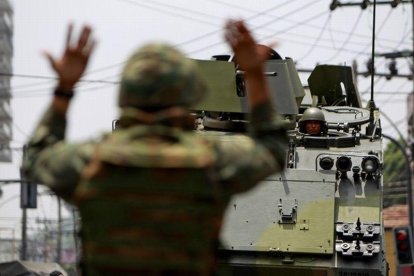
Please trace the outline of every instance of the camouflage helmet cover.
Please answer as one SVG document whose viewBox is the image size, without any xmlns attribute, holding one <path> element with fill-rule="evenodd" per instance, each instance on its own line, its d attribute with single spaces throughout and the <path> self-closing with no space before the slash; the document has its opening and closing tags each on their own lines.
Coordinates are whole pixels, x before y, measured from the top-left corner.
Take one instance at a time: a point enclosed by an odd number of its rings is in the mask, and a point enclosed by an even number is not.
<svg viewBox="0 0 414 276">
<path fill-rule="evenodd" d="M 173 47 L 166 44 L 155 43 L 146 45 L 134 52 L 127 62 L 124 68 L 121 79 L 118 103 L 120 107 L 133 107 L 137 108 L 152 107 L 188 106 L 200 100 L 206 92 L 206 86 L 194 61 L 185 57 L 182 53 Z"/>
<path fill-rule="evenodd" d="M 299 123 L 299 131 L 303 133 L 305 133 L 305 122 L 308 121 L 317 121 L 321 122 L 321 131 L 326 131 L 326 122 L 325 117 L 323 113 L 319 108 L 315 107 L 310 107 L 305 110 Z"/>
</svg>

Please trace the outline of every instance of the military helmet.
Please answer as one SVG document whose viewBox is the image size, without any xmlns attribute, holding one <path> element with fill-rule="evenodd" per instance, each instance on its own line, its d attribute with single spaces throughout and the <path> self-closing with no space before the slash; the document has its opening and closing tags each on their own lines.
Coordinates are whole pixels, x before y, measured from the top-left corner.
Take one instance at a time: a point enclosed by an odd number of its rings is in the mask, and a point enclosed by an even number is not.
<svg viewBox="0 0 414 276">
<path fill-rule="evenodd" d="M 325 118 L 323 113 L 319 108 L 313 107 L 309 107 L 311 108 L 307 108 L 303 114 L 301 121 L 309 121 L 313 120 L 314 121 L 318 121 L 325 122 Z"/>
<path fill-rule="evenodd" d="M 305 111 L 302 116 L 302 118 L 299 123 L 299 131 L 303 133 L 305 133 L 306 132 L 305 127 L 305 122 L 308 121 L 317 121 L 321 122 L 321 131 L 326 131 L 326 122 L 325 117 L 323 113 L 319 108 L 314 107 L 310 107 L 305 110 Z"/>
<path fill-rule="evenodd" d="M 134 52 L 127 62 L 124 68 L 121 79 L 118 103 L 121 108 L 126 107 L 142 108 L 145 107 L 155 107 L 160 108 L 174 106 L 188 106 L 199 101 L 206 92 L 206 86 L 198 69 L 196 63 L 192 60 L 185 57 L 180 51 L 169 45 L 160 43 L 155 43 L 146 45 Z"/>
</svg>

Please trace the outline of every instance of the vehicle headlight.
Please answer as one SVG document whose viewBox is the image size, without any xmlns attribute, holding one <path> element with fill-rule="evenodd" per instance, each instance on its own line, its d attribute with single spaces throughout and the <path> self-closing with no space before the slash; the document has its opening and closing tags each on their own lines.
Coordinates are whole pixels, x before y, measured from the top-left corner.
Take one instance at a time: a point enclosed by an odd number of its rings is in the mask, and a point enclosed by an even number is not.
<svg viewBox="0 0 414 276">
<path fill-rule="evenodd" d="M 326 170 L 330 170 L 332 168 L 334 164 L 334 160 L 332 158 L 328 157 L 324 157 L 320 159 L 319 164 L 322 169 Z"/>
<path fill-rule="evenodd" d="M 342 156 L 337 159 L 336 164 L 337 170 L 342 172 L 346 172 L 350 170 L 352 166 L 352 162 L 350 157 L 344 156 Z"/>
<path fill-rule="evenodd" d="M 362 170 L 368 174 L 371 174 L 377 171 L 379 167 L 379 161 L 377 157 L 372 156 L 368 156 L 368 157 L 363 158 L 361 165 Z"/>
</svg>

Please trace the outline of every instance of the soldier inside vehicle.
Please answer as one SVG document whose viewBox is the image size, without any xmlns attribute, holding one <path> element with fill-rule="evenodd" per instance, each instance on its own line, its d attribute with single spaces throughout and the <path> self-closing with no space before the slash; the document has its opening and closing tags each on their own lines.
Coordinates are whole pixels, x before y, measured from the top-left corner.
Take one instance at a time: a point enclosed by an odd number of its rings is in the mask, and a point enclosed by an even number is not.
<svg viewBox="0 0 414 276">
<path fill-rule="evenodd" d="M 304 112 L 302 118 L 299 123 L 299 132 L 304 133 L 315 136 L 322 136 L 326 135 L 327 130 L 327 126 L 325 118 L 323 112 L 318 108 L 314 107 L 310 107 Z"/>
</svg>

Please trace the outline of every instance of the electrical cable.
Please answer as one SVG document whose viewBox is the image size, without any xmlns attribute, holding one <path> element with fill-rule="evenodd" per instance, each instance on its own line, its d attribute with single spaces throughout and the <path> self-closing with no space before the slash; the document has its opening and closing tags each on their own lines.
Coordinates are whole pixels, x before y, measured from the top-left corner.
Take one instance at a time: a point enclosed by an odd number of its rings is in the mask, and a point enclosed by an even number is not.
<svg viewBox="0 0 414 276">
<path fill-rule="evenodd" d="M 363 10 L 361 10 L 352 28 L 351 27 L 351 31 L 348 35 L 346 39 L 342 44 L 339 49 L 337 49 L 334 55 L 324 61 L 321 62 L 323 63 L 328 63 L 332 60 L 336 58 L 342 51 L 344 47 L 345 47 L 352 37 L 357 27 L 359 22 L 362 17 Z"/>
<path fill-rule="evenodd" d="M 395 122 L 394 121 L 394 126 L 390 125 L 391 124 L 381 127 L 384 129 L 388 129 L 395 126 L 396 127 L 397 127 L 407 122 L 407 118 L 405 115 L 404 117 L 400 119 Z"/>
<path fill-rule="evenodd" d="M 27 95 L 28 94 L 32 93 L 43 92 L 42 94 L 46 91 L 52 91 L 55 87 L 55 83 L 53 86 L 49 86 L 45 88 L 41 88 L 25 90 L 21 91 L 13 91 L 13 97 L 20 96 L 23 94 Z M 91 84 L 95 84 L 98 82 L 80 82 L 82 83 L 77 83 L 74 89 L 79 89 L 80 87 L 84 87 Z M 111 74 L 110 76 L 101 77 L 107 81 L 109 79 L 117 77 L 119 80 L 119 76 L 115 76 Z M 119 84 L 119 81 L 114 81 L 110 83 L 107 83 L 108 86 L 115 85 Z"/>
<path fill-rule="evenodd" d="M 202 35 L 191 39 L 181 43 L 174 45 L 175 47 L 179 47 L 195 42 L 212 35 L 222 31 L 222 28 Z M 289 3 L 290 5 L 294 0 L 290 0 L 274 6 L 269 9 L 267 9 L 247 18 L 246 20 L 250 20 L 257 17 L 262 14 L 266 13 L 274 9 L 280 8 L 280 7 Z M 126 61 L 118 63 L 87 72 L 83 75 L 88 75 L 108 70 L 123 65 Z M 127 2 L 131 4 L 135 4 L 139 6 L 143 6 L 139 3 L 135 2 L 131 0 L 119 0 L 122 1 Z M 279 17 L 275 20 L 274 18 L 272 21 L 276 21 L 282 18 L 290 16 L 292 12 Z M 215 43 L 208 47 L 215 47 L 216 45 L 220 45 L 225 42 L 221 41 L 219 43 Z M 98 81 L 105 82 L 101 80 L 94 81 L 96 80 L 84 80 L 84 82 L 100 82 Z M 42 78 L 55 80 L 57 78 L 49 77 L 44 77 L 38 76 Z M 167 11 L 156 9 L 159 11 L 164 13 Z M 175 15 L 181 17 L 183 17 L 174 13 L 168 15 Z M 317 2 L 321 0 L 315 0 L 312 4 Z M 301 9 L 305 8 L 311 5 L 307 5 Z M 168 5 L 171 7 L 176 7 L 174 6 Z M 177 6 L 176 9 L 180 9 Z M 298 10 L 293 11 L 297 12 Z M 148 6 L 144 6 L 148 8 Z M 199 51 L 195 51 L 194 53 Z"/>
<path fill-rule="evenodd" d="M 75 90 L 77 90 L 76 93 L 79 94 L 88 91 L 94 91 L 103 89 L 108 87 L 108 84 L 102 84 L 102 85 L 84 88 L 85 87 L 80 87 Z M 25 98 L 33 98 L 49 96 L 53 95 L 53 93 L 52 92 L 48 92 L 42 91 L 42 93 L 33 94 L 27 95 L 21 95 L 13 97 L 15 98 L 20 98 L 18 99 Z"/>
<path fill-rule="evenodd" d="M 11 85 L 10 90 L 16 91 L 14 90 L 24 88 L 30 87 L 42 85 L 51 84 L 52 82 L 52 80 L 48 80 L 48 81 L 37 82 L 33 83 L 22 84 L 20 85 L 12 86 Z"/>
<path fill-rule="evenodd" d="M 329 24 L 330 28 L 327 28 L 324 24 L 322 28 L 318 26 L 307 24 L 305 24 L 305 25 L 324 30 L 329 29 L 330 39 L 325 39 L 321 37 L 317 40 L 324 41 L 330 41 L 334 49 L 336 49 L 336 46 L 333 40 L 331 23 L 330 19 Z M 256 11 L 248 8 L 237 6 L 239 5 L 230 4 L 220 0 L 209 0 L 211 1 L 219 3 L 230 7 L 239 9 L 245 11 L 252 12 L 256 12 Z M 298 33 L 292 32 L 290 34 L 295 37 L 303 37 L 309 39 L 314 39 L 314 36 L 310 36 Z M 366 45 L 366 43 L 360 42 L 349 41 L 348 44 L 352 44 L 364 46 Z M 333 50 L 331 46 L 323 46 L 317 45 L 318 48 L 327 49 Z M 350 50 L 344 48 L 343 51 L 351 53 L 358 53 L 358 51 Z M 289 22 L 293 22 L 297 23 L 297 21 L 286 18 L 285 21 Z M 299 42 L 299 44 L 304 44 L 309 45 L 308 41 L 304 43 Z M 289 41 L 290 40 L 284 38 L 283 40 L 285 41 Z M 296 60 L 301 60 L 301 58 L 297 58 Z M 389 49 L 393 49 L 390 45 Z M 343 33 L 341 30 L 341 35 L 343 35 Z M 343 42 L 338 40 L 338 42 Z"/>
<path fill-rule="evenodd" d="M 390 15 L 394 9 L 390 9 L 387 15 L 384 19 L 377 31 L 376 30 L 375 36 L 377 37 L 382 30 L 385 25 L 385 24 L 388 20 Z M 359 51 L 357 55 L 352 58 L 353 59 L 357 59 L 361 54 L 365 53 L 367 49 L 371 46 L 371 42 L 367 43 L 364 48 L 360 51 Z M 372 27 L 371 25 L 371 29 L 372 31 Z"/>
<path fill-rule="evenodd" d="M 397 44 L 398 46 L 393 50 L 397 50 L 398 47 L 408 38 L 411 33 L 411 31 L 408 27 L 409 21 L 410 16 L 409 16 L 404 7 L 403 11 L 408 15 L 404 18 L 406 18 L 404 25 L 404 29 L 402 33 L 404 33 L 403 34 L 398 44 Z"/>
<path fill-rule="evenodd" d="M 323 25 L 323 27 L 313 43 L 307 52 L 302 56 L 296 59 L 299 61 L 303 60 L 304 59 L 310 55 L 313 51 L 318 43 L 319 43 L 328 23 L 331 21 L 331 14 L 333 13 L 329 13 L 325 22 Z"/>
<path fill-rule="evenodd" d="M 216 34 L 222 31 L 222 30 L 221 26 L 220 28 L 211 32 L 205 33 L 201 35 L 185 41 L 174 45 L 176 47 L 181 47 L 188 44 L 195 42 Z M 258 12 L 254 15 L 247 18 L 246 17 L 246 21 L 248 21 L 275 9 L 281 8 L 283 6 L 287 4 L 290 4 L 298 0 L 287 0 L 287 1 L 266 9 L 262 11 Z M 114 64 L 106 66 L 86 72 L 85 72 L 84 76 L 87 75 L 91 75 L 99 72 L 106 71 L 123 65 L 127 62 L 126 61 L 125 59 L 124 61 Z M 280 17 L 280 19 L 284 19 L 283 18 L 288 16 L 289 15 L 285 15 Z M 122 0 L 120 1 L 124 1 L 126 0 Z M 177 9 L 179 9 L 178 6 Z M 165 13 L 165 11 L 162 12 Z"/>
<path fill-rule="evenodd" d="M 330 19 L 329 23 L 329 27 L 328 29 L 330 37 L 331 43 L 334 49 L 337 49 L 335 42 L 335 39 L 334 41 L 332 31 L 332 27 L 331 25 L 332 21 Z"/>
<path fill-rule="evenodd" d="M 300 9 L 296 9 L 289 12 L 283 15 L 283 17 L 285 17 L 290 16 L 296 14 L 297 16 L 298 12 L 299 12 L 308 8 L 320 1 L 321 0 L 315 0 L 301 7 Z M 313 16 L 304 21 L 300 21 L 295 24 L 292 29 L 305 24 L 308 22 L 320 17 L 322 15 L 326 13 L 327 12 L 324 12 L 320 13 L 315 16 Z M 280 19 L 281 18 L 277 17 L 276 18 L 261 24 L 252 28 L 252 31 L 255 30 L 259 29 L 271 24 L 280 20 Z M 269 36 L 286 32 L 285 30 L 279 31 L 278 31 Z M 290 30 L 292 26 L 288 27 L 286 30 Z M 266 39 L 267 37 L 266 38 L 262 38 L 262 39 Z"/>
<path fill-rule="evenodd" d="M 187 41 L 179 43 L 174 46 L 178 47 L 192 43 L 198 41 L 207 37 L 215 34 L 221 31 L 221 27 L 219 30 L 216 30 L 191 39 Z M 110 65 L 97 69 L 86 72 L 85 75 L 93 74 L 111 69 L 122 65 L 127 61 L 125 61 Z M 287 4 L 297 0 L 293 0 L 291 1 L 287 1 L 258 13 L 252 17 L 246 18 L 247 21 L 256 17 L 260 15 L 266 14 L 271 10 L 279 8 L 283 5 Z M 287 19 L 287 15 L 281 16 L 277 16 L 271 15 L 274 17 L 288 21 L 298 23 L 298 21 Z M 301 21 L 300 24 L 302 25 L 304 24 L 310 27 L 320 29 L 320 26 Z M 331 33 L 332 31 L 343 34 L 345 33 L 341 30 L 329 28 L 328 29 Z M 371 37 L 366 35 L 355 33 L 354 36 L 365 38 Z M 384 41 L 396 42 L 394 40 L 385 38 L 380 38 Z M 252 11 L 254 10 L 244 8 L 234 5 L 231 6 L 243 9 Z M 200 49 L 192 52 L 195 53 L 205 49 Z M 219 0 L 214 2 L 220 2 Z M 216 47 L 216 44 L 212 45 Z M 162 12 L 165 13 L 165 11 Z M 130 1 L 132 0 L 127 0 Z M 225 4 L 228 5 L 230 4 Z"/>
<path fill-rule="evenodd" d="M 178 7 L 170 5 L 169 6 L 175 9 L 178 9 Z M 200 13 L 198 14 L 203 14 L 205 16 L 211 16 L 213 15 L 209 15 L 204 13 Z M 262 14 L 264 14 L 269 11 L 264 11 L 262 12 L 260 13 Z M 115 65 L 118 66 L 124 63 L 120 63 Z M 325 27 L 321 30 L 324 30 L 326 27 L 326 25 L 323 26 Z M 287 4 L 285 3 L 290 2 L 288 1 L 284 3 L 281 4 Z M 187 11 L 191 11 L 192 10 L 186 9 Z M 107 69 L 110 67 L 105 67 L 105 69 Z M 278 5 L 279 7 L 282 5 Z M 94 90 L 96 89 L 92 89 L 90 90 Z M 96 72 L 98 71 L 93 71 Z M 135 1 L 134 3 L 136 3 Z M 233 6 L 235 6 L 234 4 Z M 214 15 L 213 17 L 215 17 Z M 112 65 L 111 67 L 113 67 Z M 35 92 L 37 92 L 36 90 Z M 45 95 L 44 93 L 43 95 Z"/>
<path fill-rule="evenodd" d="M 316 19 L 322 16 L 328 12 L 322 12 L 318 14 L 304 20 L 298 23 L 297 25 L 291 26 L 282 30 L 280 30 L 272 34 L 258 39 L 259 42 L 263 42 L 263 40 L 265 40 L 275 36 L 275 35 L 283 33 L 295 28 L 299 27 L 301 25 L 305 24 L 305 23 Z M 189 52 L 189 54 L 193 54 L 201 52 L 212 48 L 222 44 L 224 42 L 215 42 L 217 43 L 210 44 L 201 48 L 199 48 L 195 50 Z"/>
<path fill-rule="evenodd" d="M 117 63 L 87 72 L 84 74 L 87 75 L 92 74 L 103 71 L 108 70 L 122 65 L 126 62 L 125 61 Z M 176 45 L 177 47 L 194 42 L 221 31 L 221 29 L 209 33 L 203 34 L 203 35 L 184 42 L 180 43 Z M 287 1 L 274 7 L 258 13 L 255 15 L 246 19 L 247 20 L 249 20 L 258 16 L 264 14 L 268 13 L 270 10 L 278 8 L 290 2 L 291 3 L 296 0 L 292 0 L 294 1 Z M 300 22 L 301 25 L 305 24 L 314 28 L 320 28 L 320 26 L 310 24 L 306 22 Z M 368 37 L 365 35 L 357 34 L 353 34 L 356 36 L 364 37 Z M 198 52 L 206 49 L 202 48 L 192 52 L 193 53 Z M 343 31 L 339 30 L 334 30 L 335 32 L 339 32 L 343 35 Z M 127 1 L 130 3 L 134 3 L 139 5 L 139 3 L 134 2 L 130 0 Z M 287 17 L 287 15 L 283 15 L 285 16 L 278 17 L 276 18 L 282 19 L 283 17 Z M 162 10 L 163 13 L 166 13 L 166 10 Z M 286 19 L 285 20 L 291 21 L 293 20 Z M 232 6 L 236 7 L 238 6 L 233 5 Z M 332 31 L 332 28 L 328 30 Z M 216 44 L 215 44 L 211 46 L 216 46 Z M 237 7 L 242 9 L 244 9 L 240 7 Z M 177 6 L 173 6 L 171 7 L 175 7 Z M 388 40 L 390 39 L 386 39 L 384 40 Z M 294 11 L 297 12 L 298 10 Z M 181 18 L 181 15 L 177 15 L 180 16 Z M 177 9 L 179 9 L 178 6 Z M 124 1 L 126 0 L 121 0 Z M 220 1 L 215 1 L 218 2 Z"/>
<path fill-rule="evenodd" d="M 18 126 L 14 120 L 10 121 L 12 122 L 12 127 L 13 125 L 15 129 L 27 139 L 29 139 L 29 135 Z"/>
<path fill-rule="evenodd" d="M 285 34 L 282 34 L 279 36 L 282 41 L 285 41 L 297 44 L 309 46 L 309 40 L 305 41 L 305 42 L 292 39 L 291 37 L 291 33 L 287 33 L 290 35 L 287 37 L 282 36 Z M 323 49 L 332 50 L 332 48 L 331 46 L 318 44 L 316 47 L 319 49 Z M 352 53 L 357 53 L 357 51 L 352 50 L 343 48 L 343 52 Z M 301 59 L 297 58 L 299 59 L 294 59 L 298 61 Z M 295 35 L 294 35 L 295 37 L 297 36 Z M 311 38 L 314 39 L 314 37 Z"/>
<path fill-rule="evenodd" d="M 412 93 L 413 92 L 407 91 L 403 92 L 399 91 L 401 92 L 385 91 L 378 91 L 374 93 L 379 96 L 393 95 L 395 94 L 397 96 L 406 96 Z M 405 85 L 411 82 L 407 82 L 403 85 Z"/>
<path fill-rule="evenodd" d="M 1 71 L 0 76 L 14 77 L 25 78 L 39 79 L 58 80 L 58 77 L 47 76 L 33 75 L 28 74 L 24 74 L 6 73 L 2 72 Z M 82 79 L 77 82 L 94 83 L 103 83 L 114 84 L 118 84 L 119 82 L 110 81 L 100 80 L 96 80 Z"/>
<path fill-rule="evenodd" d="M 395 9 L 388 9 L 388 13 L 384 18 L 383 23 L 384 23 L 389 20 L 390 17 L 389 17 L 392 12 Z M 367 22 L 370 30 L 372 30 L 372 20 L 369 19 L 369 17 L 367 17 Z M 373 15 L 373 9 L 371 5 L 368 9 L 368 13 L 372 15 Z M 382 47 L 384 47 L 379 43 L 381 42 L 377 40 L 376 43 L 377 48 Z M 377 36 L 380 29 L 381 28 L 377 28 L 376 36 Z"/>
<path fill-rule="evenodd" d="M 383 105 L 381 106 L 383 106 L 387 105 L 394 96 L 398 94 L 394 93 L 389 96 L 389 97 L 382 101 L 379 101 L 379 103 L 383 103 Z M 411 83 L 407 81 L 404 82 L 397 88 L 394 90 L 398 92 L 399 91 L 408 83 Z"/>
<path fill-rule="evenodd" d="M 171 15 L 181 18 L 186 19 L 200 23 L 205 24 L 211 25 L 213 23 L 205 21 L 198 18 L 193 17 L 185 15 L 178 13 L 165 11 L 165 10 L 144 4 L 141 2 L 139 3 L 133 0 L 117 0 L 119 1 L 130 4 L 136 6 L 142 7 L 150 10 L 160 12 L 164 14 Z M 181 10 L 179 11 L 185 10 L 177 7 L 176 10 Z M 153 2 L 147 2 L 148 4 Z M 165 5 L 164 3 L 163 6 Z"/>
<path fill-rule="evenodd" d="M 15 199 L 20 197 L 20 194 L 16 195 L 15 195 L 5 200 L 0 203 L 0 208 L 1 208 L 8 203 L 14 200 Z"/>
<path fill-rule="evenodd" d="M 371 87 L 372 86 L 369 86 L 365 89 L 362 90 L 364 91 L 359 94 L 362 96 L 363 96 L 368 93 Z M 385 81 L 385 79 L 381 77 L 377 77 L 374 83 L 376 85 L 381 81 Z"/>
</svg>

